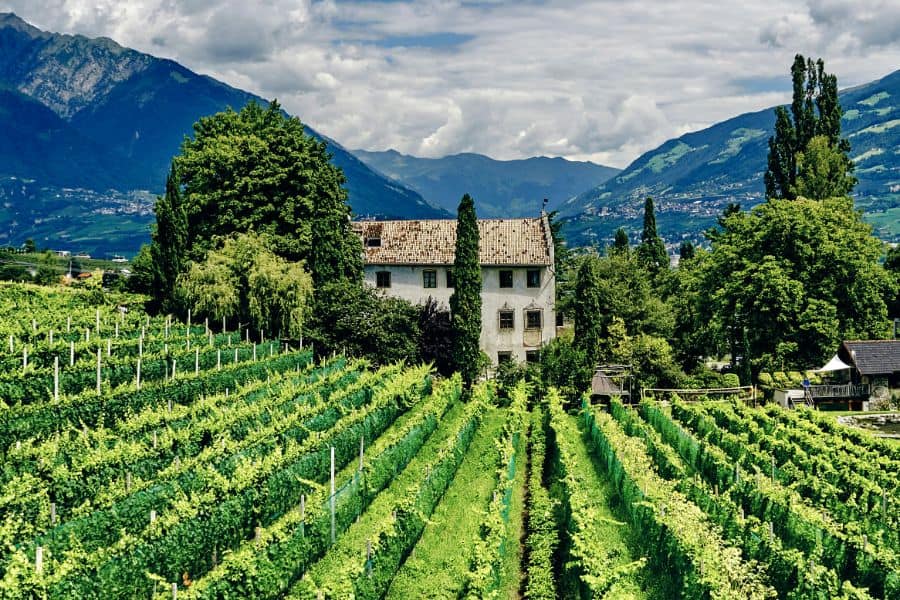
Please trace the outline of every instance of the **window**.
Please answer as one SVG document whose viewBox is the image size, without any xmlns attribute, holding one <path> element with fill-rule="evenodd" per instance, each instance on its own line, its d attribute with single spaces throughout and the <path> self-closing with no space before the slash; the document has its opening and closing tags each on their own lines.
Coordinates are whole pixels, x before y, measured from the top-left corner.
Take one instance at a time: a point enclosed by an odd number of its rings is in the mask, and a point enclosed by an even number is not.
<svg viewBox="0 0 900 600">
<path fill-rule="evenodd" d="M 368 247 L 381 247 L 381 237 L 367 237 L 364 244 Z"/>
<path fill-rule="evenodd" d="M 376 288 L 391 288 L 391 273 L 388 271 L 377 271 L 376 274 Z"/>
<path fill-rule="evenodd" d="M 499 270 L 499 288 L 513 288 L 513 270 Z"/>
<path fill-rule="evenodd" d="M 510 310 L 499 310 L 499 330 L 508 330 L 514 328 L 514 311 Z"/>
<path fill-rule="evenodd" d="M 526 350 L 526 362 L 532 364 L 540 362 L 540 350 Z"/>
<path fill-rule="evenodd" d="M 501 351 L 497 353 L 498 364 L 509 362 L 512 360 L 512 351 Z"/>
<path fill-rule="evenodd" d="M 424 270 L 423 273 L 423 288 L 437 288 L 437 272 L 434 270 Z"/>
<path fill-rule="evenodd" d="M 455 288 L 455 283 L 453 270 L 448 268 L 446 272 L 446 284 L 447 288 Z"/>
<path fill-rule="evenodd" d="M 541 284 L 541 275 L 539 269 L 527 269 L 527 288 L 539 288 Z"/>
<path fill-rule="evenodd" d="M 525 310 L 525 322 L 526 320 L 525 329 L 542 329 L 542 314 L 541 310 Z"/>
</svg>

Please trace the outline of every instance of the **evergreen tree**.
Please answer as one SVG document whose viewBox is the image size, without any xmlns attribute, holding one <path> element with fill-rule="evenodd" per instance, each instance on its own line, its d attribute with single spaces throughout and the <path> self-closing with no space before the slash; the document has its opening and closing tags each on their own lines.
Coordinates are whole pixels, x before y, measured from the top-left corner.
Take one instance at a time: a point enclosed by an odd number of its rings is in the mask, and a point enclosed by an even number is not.
<svg viewBox="0 0 900 600">
<path fill-rule="evenodd" d="M 685 241 L 680 245 L 679 252 L 680 261 L 686 261 L 694 258 L 695 254 L 695 249 L 694 244 L 690 241 Z"/>
<path fill-rule="evenodd" d="M 623 226 L 616 230 L 612 248 L 612 252 L 617 253 L 626 254 L 630 251 L 629 238 L 627 233 Z"/>
<path fill-rule="evenodd" d="M 461 200 L 458 209 L 454 270 L 455 287 L 450 299 L 450 304 L 453 334 L 453 357 L 456 369 L 460 372 L 468 389 L 479 375 L 482 362 L 480 349 L 482 277 L 479 254 L 479 234 L 474 200 L 466 193 Z"/>
<path fill-rule="evenodd" d="M 585 364 L 585 371 L 591 374 L 600 360 L 600 344 L 603 326 L 603 311 L 601 291 L 601 277 L 597 258 L 593 256 L 586 256 L 581 262 L 577 272 L 575 286 L 575 295 L 573 301 L 574 325 L 574 339 L 573 344 L 576 351 L 580 352 Z"/>
<path fill-rule="evenodd" d="M 852 176 L 853 164 L 849 157 L 850 146 L 847 140 L 841 138 L 841 122 L 842 110 L 839 102 L 836 76 L 825 73 L 822 59 L 814 61 L 797 54 L 791 69 L 793 96 L 789 114 L 785 107 L 776 107 L 776 119 L 774 136 L 769 139 L 768 167 L 765 175 L 766 197 L 770 199 L 775 198 L 794 199 L 803 192 L 813 194 L 818 198 L 828 197 L 828 193 L 842 193 L 848 182 L 851 188 L 857 182 Z M 835 152 L 842 172 L 833 178 L 842 182 L 839 187 L 824 188 L 813 191 L 797 187 L 802 166 L 798 162 L 798 155 L 806 153 L 813 139 L 820 136 L 825 139 L 828 147 Z"/>
<path fill-rule="evenodd" d="M 187 219 L 182 200 L 178 175 L 174 162 L 167 178 L 165 195 L 158 198 L 155 207 L 156 227 L 151 237 L 150 255 L 152 264 L 153 284 L 152 292 L 160 309 L 167 312 L 175 312 L 179 309 L 175 291 L 178 276 L 185 270 L 187 235 Z"/>
<path fill-rule="evenodd" d="M 638 257 L 641 263 L 651 274 L 655 274 L 668 266 L 668 255 L 664 244 L 657 232 L 654 205 L 652 198 L 648 197 L 645 202 L 641 243 L 637 249 Z"/>
</svg>

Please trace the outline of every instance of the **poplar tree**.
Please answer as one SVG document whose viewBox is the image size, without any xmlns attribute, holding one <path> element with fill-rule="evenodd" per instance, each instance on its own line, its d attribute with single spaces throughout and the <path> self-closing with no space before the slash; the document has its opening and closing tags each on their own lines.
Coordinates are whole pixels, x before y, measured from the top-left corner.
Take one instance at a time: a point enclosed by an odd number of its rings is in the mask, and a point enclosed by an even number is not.
<svg viewBox="0 0 900 600">
<path fill-rule="evenodd" d="M 650 273 L 655 274 L 668 266 L 668 255 L 664 244 L 657 232 L 654 205 L 652 198 L 648 197 L 645 201 L 641 242 L 637 250 L 639 261 Z"/>
<path fill-rule="evenodd" d="M 765 176 L 766 198 L 794 199 L 801 195 L 818 199 L 849 194 L 857 180 L 851 176 L 854 166 L 849 157 L 850 145 L 848 140 L 841 138 L 841 121 L 842 111 L 839 101 L 836 75 L 825 73 L 823 60 L 812 61 L 797 53 L 791 68 L 793 92 L 790 113 L 786 107 L 777 107 L 774 135 L 769 139 L 768 167 Z M 821 145 L 827 146 L 837 157 L 824 157 L 815 162 L 810 160 L 810 144 L 817 138 L 822 138 L 819 147 L 812 150 L 818 157 L 823 155 Z M 818 174 L 825 168 L 821 166 L 822 161 L 840 164 L 839 173 L 825 178 Z"/>
<path fill-rule="evenodd" d="M 187 237 L 187 219 L 182 199 L 178 175 L 174 163 L 167 177 L 165 195 L 158 198 L 155 205 L 156 225 L 151 237 L 150 253 L 152 265 L 153 294 L 160 308 L 164 311 L 176 311 L 178 307 L 175 291 L 178 276 L 185 269 Z"/>
<path fill-rule="evenodd" d="M 455 367 L 461 374 L 466 387 L 469 388 L 478 376 L 482 362 L 480 349 L 482 277 L 479 254 L 479 235 L 474 200 L 466 193 L 458 206 L 457 231 L 454 265 L 455 288 L 450 298 L 451 319 L 453 334 L 453 360 Z"/>
</svg>

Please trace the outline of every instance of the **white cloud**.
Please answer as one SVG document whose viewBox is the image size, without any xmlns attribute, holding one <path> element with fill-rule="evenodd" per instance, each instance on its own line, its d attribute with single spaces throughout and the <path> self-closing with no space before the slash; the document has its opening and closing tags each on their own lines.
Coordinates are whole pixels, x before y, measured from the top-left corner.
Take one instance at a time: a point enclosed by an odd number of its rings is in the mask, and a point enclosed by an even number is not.
<svg viewBox="0 0 900 600">
<path fill-rule="evenodd" d="M 349 148 L 392 149 L 429 157 L 470 150 L 505 159 L 541 154 L 589 159 L 620 166 L 669 138 L 749 110 L 757 110 L 788 99 L 788 70 L 795 52 L 822 57 L 843 86 L 854 85 L 888 73 L 900 65 L 900 4 L 893 0 L 874 0 L 867 3 L 832 0 L 775 0 L 765 3 L 730 3 L 719 0 L 627 2 L 557 0 L 496 2 L 452 0 L 391 1 L 223 0 L 0 0 L 0 10 L 11 10 L 43 29 L 108 36 L 127 46 L 174 59 L 195 70 L 267 97 L 277 97 L 288 110 Z"/>
</svg>

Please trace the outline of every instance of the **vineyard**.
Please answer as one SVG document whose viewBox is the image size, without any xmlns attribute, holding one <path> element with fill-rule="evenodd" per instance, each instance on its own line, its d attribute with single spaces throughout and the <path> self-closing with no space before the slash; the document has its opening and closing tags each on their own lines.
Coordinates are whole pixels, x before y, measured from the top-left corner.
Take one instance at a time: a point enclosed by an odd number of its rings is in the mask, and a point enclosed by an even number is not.
<svg viewBox="0 0 900 600">
<path fill-rule="evenodd" d="M 0 598 L 198 598 L 723 598 L 900 598 L 900 449 L 813 412 L 719 402 L 644 403 L 633 409 L 618 404 L 567 411 L 558 393 L 524 385 L 500 391 L 487 381 L 465 394 L 459 377 L 438 378 L 428 366 L 378 365 L 338 355 L 317 362 L 310 351 L 216 324 L 147 316 L 128 296 L 112 301 L 80 292 L 0 285 Z"/>
</svg>

